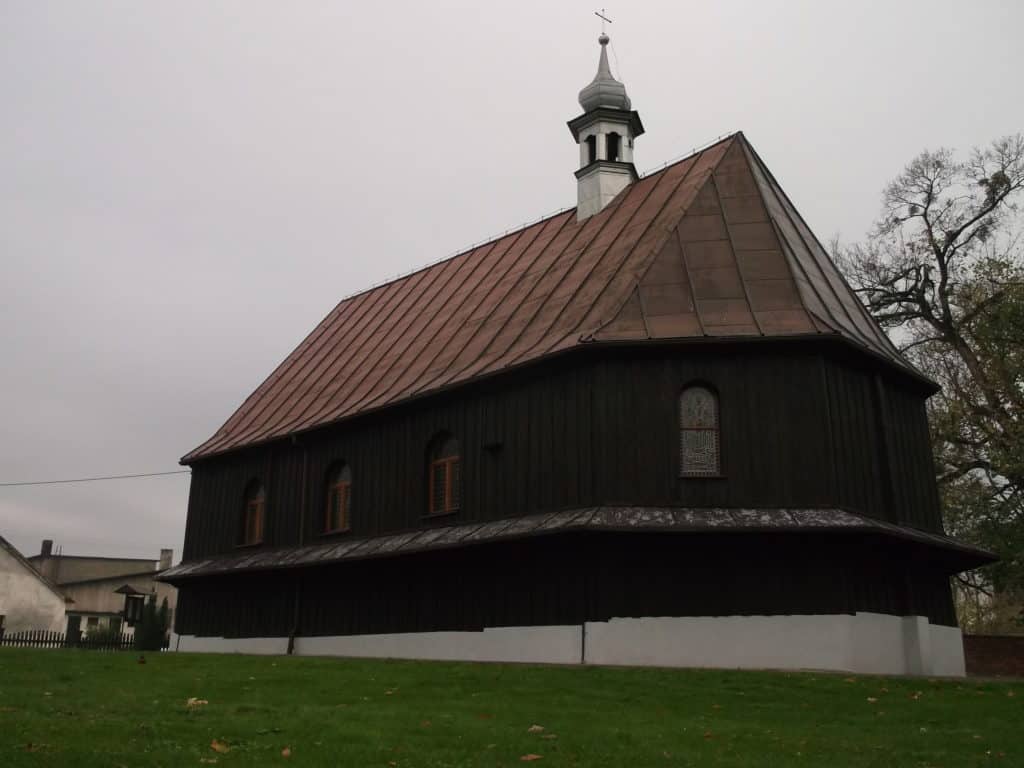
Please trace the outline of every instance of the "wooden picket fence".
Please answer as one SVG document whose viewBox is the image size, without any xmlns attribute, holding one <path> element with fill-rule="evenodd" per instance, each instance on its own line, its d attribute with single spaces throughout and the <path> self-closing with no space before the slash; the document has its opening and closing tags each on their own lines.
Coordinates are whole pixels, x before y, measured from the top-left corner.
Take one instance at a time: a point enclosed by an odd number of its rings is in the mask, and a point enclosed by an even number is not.
<svg viewBox="0 0 1024 768">
<path fill-rule="evenodd" d="M 0 647 L 68 648 L 108 651 L 133 650 L 134 645 L 132 636 L 123 633 L 118 636 L 91 640 L 85 635 L 68 637 L 65 633 L 61 632 L 42 630 L 30 630 L 10 633 L 6 633 L 0 630 Z"/>
</svg>

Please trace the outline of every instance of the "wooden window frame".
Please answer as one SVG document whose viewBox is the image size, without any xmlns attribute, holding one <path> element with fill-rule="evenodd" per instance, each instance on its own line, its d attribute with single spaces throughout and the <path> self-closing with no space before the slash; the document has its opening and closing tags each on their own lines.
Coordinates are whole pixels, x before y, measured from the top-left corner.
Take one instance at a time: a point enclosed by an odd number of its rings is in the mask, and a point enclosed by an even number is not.
<svg viewBox="0 0 1024 768">
<path fill-rule="evenodd" d="M 681 479 L 689 480 L 700 479 L 720 479 L 724 477 L 722 469 L 721 418 L 720 398 L 717 391 L 712 387 L 701 382 L 694 382 L 683 388 L 677 398 L 677 408 L 678 414 L 677 423 L 680 437 L 679 442 L 679 454 L 677 459 L 678 475 Z M 711 432 L 715 434 L 715 471 L 709 472 L 687 471 L 684 462 L 683 445 L 684 441 L 682 435 L 687 432 Z M 714 405 L 714 426 L 683 426 L 683 399 L 688 392 L 695 389 L 702 389 L 711 395 Z"/>
<path fill-rule="evenodd" d="M 461 504 L 461 493 L 459 506 L 453 505 L 452 496 L 454 467 L 460 463 L 460 456 L 456 455 L 434 460 L 430 463 L 429 480 L 429 516 L 453 514 L 459 511 Z M 444 467 L 444 505 L 442 509 L 435 509 L 435 476 L 437 467 Z"/>
<path fill-rule="evenodd" d="M 265 529 L 265 494 L 261 485 L 257 493 L 248 493 L 245 500 L 240 540 L 237 546 L 244 547 L 257 546 L 263 544 Z M 250 521 L 255 521 L 252 527 L 255 534 L 254 538 L 249 539 Z"/>
<path fill-rule="evenodd" d="M 330 483 L 328 487 L 323 534 L 343 533 L 351 531 L 351 505 L 350 501 L 352 484 L 351 480 L 337 480 Z M 334 509 L 333 500 L 336 494 L 340 502 L 340 508 L 339 519 L 342 524 L 337 527 L 331 527 L 332 515 Z M 341 474 L 340 470 L 334 474 Z"/>
</svg>

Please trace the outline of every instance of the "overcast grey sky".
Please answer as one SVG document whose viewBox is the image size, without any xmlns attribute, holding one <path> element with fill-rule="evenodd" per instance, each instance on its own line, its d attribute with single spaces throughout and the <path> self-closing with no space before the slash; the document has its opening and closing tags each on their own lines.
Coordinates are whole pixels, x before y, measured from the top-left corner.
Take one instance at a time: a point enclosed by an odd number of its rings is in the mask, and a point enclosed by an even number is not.
<svg viewBox="0 0 1024 768">
<path fill-rule="evenodd" d="M 339 298 L 575 202 L 576 148 L 564 123 L 579 113 L 576 95 L 596 71 L 599 27 L 591 3 L 521 0 L 517 3 L 445 2 L 57 2 L 0 0 L 0 465 L 0 482 L 173 470 L 179 457 L 210 435 Z M 720 134 L 743 129 L 820 237 L 861 238 L 877 211 L 882 187 L 918 150 L 945 145 L 962 150 L 1023 128 L 1024 3 L 927 1 L 632 2 L 610 9 L 614 74 L 624 81 L 647 130 L 635 149 L 638 169 L 654 169 Z M 189 479 L 184 476 L 75 485 L 0 488 L 0 533 L 29 555 L 51 537 L 69 554 L 154 556 L 163 545 L 181 552 Z"/>
</svg>

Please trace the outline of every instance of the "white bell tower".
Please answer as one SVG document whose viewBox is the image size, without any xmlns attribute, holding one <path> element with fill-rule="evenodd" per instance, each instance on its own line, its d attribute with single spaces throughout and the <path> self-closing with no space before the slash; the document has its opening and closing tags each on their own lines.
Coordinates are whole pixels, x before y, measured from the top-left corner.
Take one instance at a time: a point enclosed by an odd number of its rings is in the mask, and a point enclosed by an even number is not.
<svg viewBox="0 0 1024 768">
<path fill-rule="evenodd" d="M 643 134 L 644 129 L 637 112 L 631 109 L 631 103 L 623 84 L 614 79 L 609 68 L 607 53 L 608 36 L 602 33 L 598 40 L 601 47 L 598 71 L 592 82 L 579 93 L 579 103 L 585 112 L 569 122 L 568 126 L 580 148 L 580 167 L 575 173 L 578 183 L 577 221 L 581 221 L 600 211 L 620 192 L 639 177 L 633 163 L 633 147 L 635 138 Z"/>
</svg>

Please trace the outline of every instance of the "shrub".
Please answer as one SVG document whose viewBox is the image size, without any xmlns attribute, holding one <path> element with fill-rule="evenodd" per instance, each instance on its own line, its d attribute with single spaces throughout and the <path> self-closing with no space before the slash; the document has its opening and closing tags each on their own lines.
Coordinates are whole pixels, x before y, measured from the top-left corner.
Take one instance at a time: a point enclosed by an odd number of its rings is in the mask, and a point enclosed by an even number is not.
<svg viewBox="0 0 1024 768">
<path fill-rule="evenodd" d="M 141 618 L 135 627 L 134 640 L 134 648 L 141 651 L 147 650 L 157 651 L 163 648 L 167 639 L 168 623 L 168 607 L 166 598 L 163 599 L 161 606 L 157 610 L 155 595 L 150 595 L 143 610 Z"/>
</svg>

